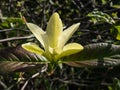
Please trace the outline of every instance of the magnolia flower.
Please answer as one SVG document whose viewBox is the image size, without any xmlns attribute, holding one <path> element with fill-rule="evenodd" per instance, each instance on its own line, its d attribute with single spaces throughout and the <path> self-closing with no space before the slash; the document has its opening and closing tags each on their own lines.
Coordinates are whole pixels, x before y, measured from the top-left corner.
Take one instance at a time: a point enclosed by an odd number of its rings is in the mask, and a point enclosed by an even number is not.
<svg viewBox="0 0 120 90">
<path fill-rule="evenodd" d="M 77 43 L 72 43 L 66 44 L 67 42 L 73 34 L 78 28 L 80 24 L 80 23 L 73 24 L 73 25 L 69 27 L 65 30 L 63 32 L 63 27 L 62 22 L 58 14 L 59 13 L 54 13 L 51 17 L 46 28 L 46 31 L 43 30 L 38 26 L 32 23 L 27 23 L 26 21 L 26 24 L 30 30 L 34 35 L 40 42 L 43 47 L 43 49 L 39 47 L 39 46 L 34 43 L 28 42 L 30 43 L 22 44 L 22 46 L 23 48 L 29 51 L 34 53 L 39 54 L 45 57 L 50 61 L 58 61 L 63 57 L 67 56 L 80 52 L 82 49 L 83 51 L 83 46 Z"/>
</svg>

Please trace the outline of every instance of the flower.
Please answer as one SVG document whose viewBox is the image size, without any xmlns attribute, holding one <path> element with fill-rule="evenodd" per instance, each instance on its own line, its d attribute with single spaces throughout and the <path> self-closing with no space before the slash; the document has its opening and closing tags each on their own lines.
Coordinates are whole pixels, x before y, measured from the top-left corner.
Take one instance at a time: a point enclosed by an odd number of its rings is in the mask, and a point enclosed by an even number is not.
<svg viewBox="0 0 120 90">
<path fill-rule="evenodd" d="M 38 46 L 37 44 L 29 42 L 30 43 L 22 44 L 22 46 L 23 48 L 29 51 L 34 53 L 39 54 L 45 57 L 50 61 L 58 61 L 63 57 L 71 55 L 79 52 L 83 50 L 83 46 L 77 43 L 72 43 L 66 44 L 67 42 L 74 33 L 78 28 L 80 24 L 81 23 L 77 23 L 72 25 L 65 30 L 63 30 L 63 27 L 62 22 L 60 18 L 58 13 L 55 12 L 51 17 L 46 28 L 46 31 L 43 30 L 38 26 L 32 23 L 27 23 L 26 21 L 26 24 L 30 30 L 34 35 L 40 42 L 43 47 L 43 49 Z"/>
</svg>

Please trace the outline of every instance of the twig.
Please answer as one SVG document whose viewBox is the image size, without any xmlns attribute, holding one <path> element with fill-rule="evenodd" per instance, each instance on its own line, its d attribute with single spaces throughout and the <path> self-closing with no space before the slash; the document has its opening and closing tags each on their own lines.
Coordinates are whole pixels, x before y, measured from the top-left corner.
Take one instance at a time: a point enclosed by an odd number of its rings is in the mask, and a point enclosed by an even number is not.
<svg viewBox="0 0 120 90">
<path fill-rule="evenodd" d="M 71 80 L 63 80 L 59 78 L 55 78 L 52 80 L 56 81 L 56 80 L 66 84 L 72 84 L 78 86 L 86 86 L 88 85 L 81 83 L 83 84 L 80 84 Z"/>
<path fill-rule="evenodd" d="M 28 32 L 31 32 L 28 30 L 23 30 L 19 28 L 12 28 L 8 29 L 0 29 L 0 34 L 2 32 L 6 32 L 14 30 L 20 30 Z"/>
<path fill-rule="evenodd" d="M 108 13 L 116 12 L 120 11 L 120 8 L 116 8 L 114 9 L 106 10 L 103 12 Z"/>
<path fill-rule="evenodd" d="M 30 80 L 40 75 L 40 72 L 37 73 L 33 75 L 31 75 L 33 76 L 29 78 L 22 87 L 21 90 L 25 90 L 25 88 Z"/>
<path fill-rule="evenodd" d="M 1 84 L 4 88 L 5 90 L 7 87 L 0 79 L 0 86 Z"/>
<path fill-rule="evenodd" d="M 48 64 L 46 64 L 46 65 L 42 67 L 40 71 L 31 76 L 25 83 L 22 87 L 21 90 L 25 90 L 25 88 L 30 80 L 38 76 L 42 73 L 46 71 L 48 67 Z"/>
<path fill-rule="evenodd" d="M 19 37 L 15 37 L 4 39 L 0 40 L 0 43 L 11 41 L 18 40 L 29 39 L 34 37 L 34 35 L 30 35 L 30 36 Z"/>
</svg>

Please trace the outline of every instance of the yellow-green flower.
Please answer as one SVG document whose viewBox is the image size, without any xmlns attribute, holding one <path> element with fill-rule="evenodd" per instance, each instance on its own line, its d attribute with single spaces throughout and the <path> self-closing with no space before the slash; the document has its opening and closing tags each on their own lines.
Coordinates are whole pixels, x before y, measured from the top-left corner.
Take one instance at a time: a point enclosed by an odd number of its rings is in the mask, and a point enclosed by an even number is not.
<svg viewBox="0 0 120 90">
<path fill-rule="evenodd" d="M 32 23 L 26 23 L 26 24 L 31 31 L 34 35 L 40 42 L 43 47 L 43 49 L 39 47 L 39 46 L 34 43 L 28 42 L 30 43 L 22 44 L 22 46 L 23 48 L 31 52 L 42 55 L 47 58 L 47 59 L 51 61 L 55 61 L 60 60 L 60 58 L 74 54 L 79 52 L 84 49 L 83 48 L 82 45 L 81 45 L 77 43 L 72 43 L 66 44 L 67 42 L 73 34 L 78 28 L 80 24 L 81 23 L 74 24 L 66 29 L 66 30 L 63 31 L 63 27 L 62 22 L 58 14 L 59 13 L 54 13 L 51 17 L 46 28 L 46 31 L 42 30 L 41 28 L 36 25 Z"/>
</svg>

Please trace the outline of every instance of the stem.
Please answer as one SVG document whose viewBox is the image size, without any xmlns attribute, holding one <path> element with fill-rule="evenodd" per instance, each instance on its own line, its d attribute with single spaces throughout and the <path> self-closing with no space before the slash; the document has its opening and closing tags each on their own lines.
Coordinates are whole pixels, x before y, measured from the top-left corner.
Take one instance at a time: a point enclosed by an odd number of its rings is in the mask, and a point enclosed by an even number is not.
<svg viewBox="0 0 120 90">
<path fill-rule="evenodd" d="M 52 62 L 48 64 L 48 68 L 47 72 L 48 76 L 49 76 L 53 75 L 55 70 L 56 70 L 57 64 L 56 62 Z"/>
</svg>

